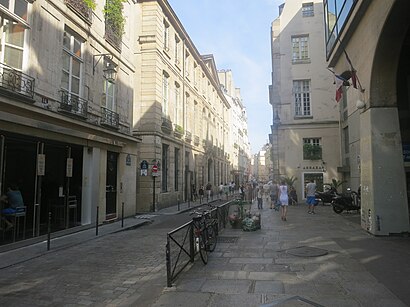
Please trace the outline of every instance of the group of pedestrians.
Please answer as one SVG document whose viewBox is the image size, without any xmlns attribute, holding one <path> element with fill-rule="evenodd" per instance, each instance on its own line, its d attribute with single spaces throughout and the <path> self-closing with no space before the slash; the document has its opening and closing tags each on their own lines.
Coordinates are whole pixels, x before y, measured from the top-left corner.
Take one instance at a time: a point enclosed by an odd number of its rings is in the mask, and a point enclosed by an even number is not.
<svg viewBox="0 0 410 307">
<path fill-rule="evenodd" d="M 270 204 L 270 209 L 280 210 L 281 216 L 281 221 L 287 221 L 287 217 L 288 207 L 290 203 L 297 203 L 297 197 L 296 192 L 293 186 L 288 189 L 287 183 L 283 180 L 278 184 L 275 180 L 269 185 L 265 185 L 259 184 L 257 191 L 257 199 L 258 209 L 263 209 L 263 196 L 267 194 L 267 190 L 269 192 Z M 306 185 L 305 189 L 306 195 L 306 202 L 308 206 L 308 214 L 315 214 L 315 207 L 317 203 L 315 195 L 316 189 L 316 185 L 313 180 L 309 180 L 311 181 Z"/>
</svg>

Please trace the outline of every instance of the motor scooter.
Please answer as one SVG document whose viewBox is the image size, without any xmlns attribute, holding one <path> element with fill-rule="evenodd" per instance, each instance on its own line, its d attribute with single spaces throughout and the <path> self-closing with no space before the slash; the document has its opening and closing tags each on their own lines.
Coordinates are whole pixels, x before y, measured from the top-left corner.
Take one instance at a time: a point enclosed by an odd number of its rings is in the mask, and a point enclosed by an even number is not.
<svg viewBox="0 0 410 307">
<path fill-rule="evenodd" d="M 344 211 L 352 211 L 354 210 L 359 211 L 361 207 L 360 198 L 360 194 L 356 192 L 349 189 L 347 189 L 347 193 L 342 194 L 338 194 L 334 196 L 331 203 L 333 207 L 333 211 L 338 214 L 342 213 Z"/>
<path fill-rule="evenodd" d="M 327 204 L 331 204 L 334 197 L 338 195 L 340 195 L 334 187 L 330 187 L 325 190 L 326 191 L 320 192 L 322 191 L 318 191 L 315 193 L 315 197 L 318 202 L 321 201 L 323 206 L 324 205 Z"/>
</svg>

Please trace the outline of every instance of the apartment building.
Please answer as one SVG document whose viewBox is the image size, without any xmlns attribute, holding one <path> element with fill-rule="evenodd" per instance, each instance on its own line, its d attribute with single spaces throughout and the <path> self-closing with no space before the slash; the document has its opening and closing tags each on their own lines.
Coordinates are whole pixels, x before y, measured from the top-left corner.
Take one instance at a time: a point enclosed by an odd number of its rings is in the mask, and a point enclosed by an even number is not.
<svg viewBox="0 0 410 307">
<path fill-rule="evenodd" d="M 191 199 L 192 190 L 211 183 L 215 193 L 220 182 L 231 181 L 230 162 L 228 155 L 229 137 L 229 112 L 231 105 L 221 89 L 215 61 L 212 55 L 201 55 L 167 1 L 161 0 L 156 1 L 142 0 L 140 4 L 140 23 L 141 30 L 136 51 L 137 62 L 141 72 L 136 75 L 136 88 L 140 89 L 135 92 L 135 104 L 133 110 L 133 134 L 142 140 L 139 149 L 140 159 L 158 167 L 157 177 L 149 173 L 145 176 L 137 176 L 138 209 L 142 211 L 150 211 L 165 207 L 178 202 Z"/>
<path fill-rule="evenodd" d="M 228 157 L 231 164 L 230 176 L 231 175 L 230 181 L 234 181 L 237 187 L 241 184 L 248 181 L 250 176 L 249 159 L 251 155 L 250 152 L 250 145 L 248 135 L 247 113 L 241 97 L 240 88 L 237 88 L 234 82 L 232 70 L 219 70 L 218 74 L 221 86 L 225 96 L 231 107 L 229 111 L 228 124 L 230 128 L 228 137 L 229 143 L 227 147 L 228 151 Z"/>
<path fill-rule="evenodd" d="M 409 80 L 410 38 L 409 1 L 392 0 L 380 1 L 357 0 L 353 1 L 339 0 L 324 0 L 326 57 L 329 65 L 334 71 L 348 79 L 348 84 L 341 87 L 343 91 L 343 101 L 341 113 L 341 123 L 343 140 L 341 144 L 342 159 L 342 169 L 344 177 L 355 190 L 361 185 L 361 222 L 363 229 L 375 235 L 383 235 L 409 233 L 410 161 L 409 151 L 410 145 L 410 84 Z"/>
<path fill-rule="evenodd" d="M 10 186 L 17 185 L 22 193 L 24 205 L 18 215 L 19 229 L 8 231 L 2 228 L 2 244 L 28 237 L 37 237 L 46 233 L 49 213 L 51 213 L 51 230 L 56 231 L 81 225 L 86 225 L 96 221 L 103 222 L 119 217 L 124 203 L 124 215 L 135 214 L 136 192 L 137 146 L 140 140 L 132 135 L 132 116 L 131 107 L 133 103 L 135 64 L 132 47 L 135 43 L 136 29 L 126 22 L 123 33 L 110 12 L 103 13 L 104 1 L 97 1 L 93 11 L 82 1 L 74 0 L 58 1 L 22 1 L 10 0 L 1 3 L 2 48 L 0 54 L 0 193 L 5 194 Z M 133 2 L 123 4 L 127 19 L 135 19 L 137 11 Z"/>
<path fill-rule="evenodd" d="M 321 190 L 323 183 L 328 183 L 334 178 L 339 178 L 338 168 L 340 164 L 340 138 L 338 105 L 335 100 L 335 92 L 333 84 L 333 75 L 328 71 L 323 43 L 323 1 L 311 1 L 295 0 L 285 2 L 280 8 L 280 15 L 272 24 L 271 30 L 272 50 L 272 84 L 270 88 L 270 101 L 273 113 L 270 140 L 272 147 L 272 166 L 274 179 L 279 180 L 283 177 L 296 177 L 295 188 L 299 199 L 304 199 L 304 188 L 307 182 L 313 179 Z"/>
</svg>

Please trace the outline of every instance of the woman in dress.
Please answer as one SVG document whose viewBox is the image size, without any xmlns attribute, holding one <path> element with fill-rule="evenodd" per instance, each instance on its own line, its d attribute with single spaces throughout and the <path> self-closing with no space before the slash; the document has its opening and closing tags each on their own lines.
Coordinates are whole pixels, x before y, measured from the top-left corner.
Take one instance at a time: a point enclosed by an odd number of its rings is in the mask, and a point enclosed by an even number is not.
<svg viewBox="0 0 410 307">
<path fill-rule="evenodd" d="M 288 195 L 288 190 L 287 186 L 284 181 L 282 181 L 279 187 L 280 195 L 279 199 L 281 204 L 281 219 L 284 221 L 288 220 L 286 218 L 288 203 L 289 202 Z"/>
</svg>

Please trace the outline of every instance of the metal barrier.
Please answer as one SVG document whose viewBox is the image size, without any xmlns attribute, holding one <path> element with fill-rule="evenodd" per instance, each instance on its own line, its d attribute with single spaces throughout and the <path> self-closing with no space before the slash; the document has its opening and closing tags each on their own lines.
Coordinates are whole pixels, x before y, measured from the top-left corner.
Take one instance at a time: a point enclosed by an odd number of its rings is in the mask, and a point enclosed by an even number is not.
<svg viewBox="0 0 410 307">
<path fill-rule="evenodd" d="M 167 233 L 166 254 L 167 280 L 167 287 L 171 287 L 173 282 L 182 271 L 186 268 L 188 264 L 194 262 L 195 255 L 199 252 L 195 250 L 194 243 L 193 223 L 191 221 Z M 210 210 L 211 217 L 218 220 L 218 229 L 225 228 L 228 220 L 228 215 L 229 207 L 232 201 L 227 202 Z"/>
</svg>

